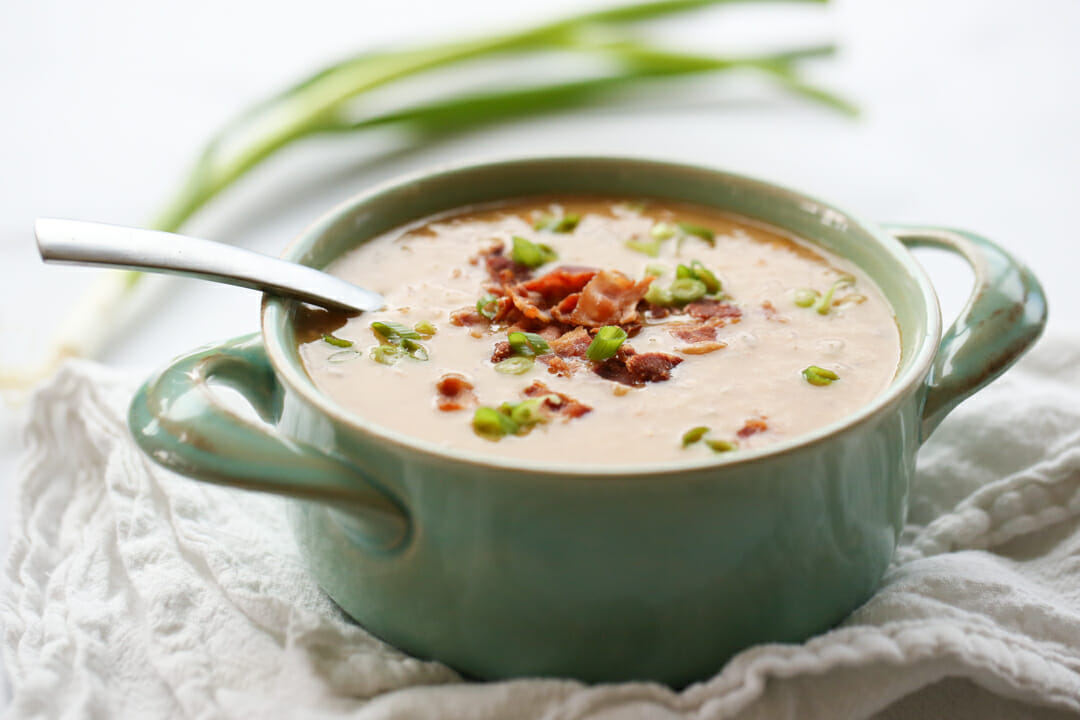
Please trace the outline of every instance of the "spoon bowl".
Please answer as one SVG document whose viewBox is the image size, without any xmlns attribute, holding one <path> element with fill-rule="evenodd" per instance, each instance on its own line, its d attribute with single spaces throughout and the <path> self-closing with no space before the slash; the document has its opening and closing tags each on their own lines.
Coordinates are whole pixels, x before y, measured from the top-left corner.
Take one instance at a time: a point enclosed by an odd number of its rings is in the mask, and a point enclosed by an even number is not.
<svg viewBox="0 0 1080 720">
<path fill-rule="evenodd" d="M 384 299 L 381 295 L 310 267 L 225 244 L 172 233 L 99 223 L 58 219 L 38 219 L 34 224 L 39 253 L 45 262 L 110 267 L 178 275 L 254 289 L 268 293 L 292 298 L 328 309 L 352 311 L 374 311 L 384 306 Z"/>
</svg>

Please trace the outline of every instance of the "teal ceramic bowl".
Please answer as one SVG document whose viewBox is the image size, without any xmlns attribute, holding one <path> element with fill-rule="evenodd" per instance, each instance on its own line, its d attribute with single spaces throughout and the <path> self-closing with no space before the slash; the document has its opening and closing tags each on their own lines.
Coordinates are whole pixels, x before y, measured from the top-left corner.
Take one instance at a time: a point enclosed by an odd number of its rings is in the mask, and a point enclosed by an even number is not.
<svg viewBox="0 0 1080 720">
<path fill-rule="evenodd" d="M 893 555 L 903 523 L 917 449 L 952 407 L 1003 371 L 1036 340 L 1045 322 L 1046 304 L 1040 287 L 1027 269 L 987 240 L 954 229 L 874 227 L 820 200 L 756 180 L 698 167 L 616 158 L 548 158 L 500 162 L 415 175 L 348 200 L 307 229 L 283 254 L 288 259 L 320 267 L 353 246 L 394 227 L 447 209 L 520 196 L 583 193 L 666 198 L 737 212 L 790 231 L 854 261 L 878 283 L 895 311 L 902 338 L 902 361 L 893 383 L 878 399 L 842 420 L 787 442 L 709 459 L 581 470 L 554 459 L 547 465 L 449 450 L 385 429 L 340 407 L 318 391 L 301 366 L 294 335 L 295 302 L 266 297 L 262 309 L 262 332 L 183 356 L 142 386 L 130 408 L 130 425 L 137 442 L 156 462 L 197 479 L 291 496 L 291 521 L 298 545 L 315 578 L 339 606 L 372 633 L 416 657 L 437 659 L 472 677 L 566 676 L 593 682 L 650 679 L 678 686 L 714 674 L 736 652 L 761 642 L 798 642 L 835 625 L 873 593 Z M 933 245 L 960 254 L 974 267 L 976 282 L 970 299 L 953 326 L 942 335 L 935 291 L 908 248 Z M 266 424 L 237 417 L 207 385 L 211 379 L 230 384 L 250 401 Z"/>
</svg>

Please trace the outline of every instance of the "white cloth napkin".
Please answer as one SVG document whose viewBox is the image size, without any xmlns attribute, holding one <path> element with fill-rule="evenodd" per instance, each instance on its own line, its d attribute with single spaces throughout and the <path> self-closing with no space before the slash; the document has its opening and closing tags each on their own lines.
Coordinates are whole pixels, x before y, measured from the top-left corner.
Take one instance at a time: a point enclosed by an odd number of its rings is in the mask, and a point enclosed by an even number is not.
<svg viewBox="0 0 1080 720">
<path fill-rule="evenodd" d="M 1011 701 L 1080 712 L 1080 339 L 1047 339 L 1013 371 L 956 410 L 921 452 L 905 540 L 879 592 L 836 629 L 800 645 L 762 645 L 743 652 L 706 681 L 678 692 L 650 683 L 590 686 L 567 680 L 526 680 L 488 684 L 464 682 L 445 666 L 409 658 L 353 625 L 323 596 L 300 562 L 277 497 L 200 484 L 159 469 L 140 454 L 127 435 L 124 417 L 136 379 L 87 363 L 70 364 L 32 398 L 25 432 L 26 456 L 17 480 L 13 535 L 0 602 L 4 655 L 14 694 L 8 717 L 135 718 L 520 718 L 623 720 L 634 718 L 787 718 L 805 720 L 867 717 L 917 689 L 957 675 Z"/>
</svg>

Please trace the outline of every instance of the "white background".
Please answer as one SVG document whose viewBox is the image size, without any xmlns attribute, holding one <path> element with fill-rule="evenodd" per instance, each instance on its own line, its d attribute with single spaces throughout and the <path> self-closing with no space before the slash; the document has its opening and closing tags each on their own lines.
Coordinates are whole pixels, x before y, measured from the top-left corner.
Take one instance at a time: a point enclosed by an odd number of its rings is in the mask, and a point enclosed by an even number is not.
<svg viewBox="0 0 1080 720">
<path fill-rule="evenodd" d="M 1051 303 L 1050 333 L 1073 333 L 1077 326 L 1072 310 L 1080 305 L 1079 241 L 1073 216 L 1080 198 L 1080 4 L 1066 0 L 1005 1 L 851 0 L 823 8 L 780 5 L 714 10 L 664 23 L 659 34 L 673 45 L 719 54 L 827 40 L 840 44 L 838 57 L 812 65 L 810 75 L 856 101 L 863 113 L 855 121 L 793 99 L 753 81 L 712 77 L 640 97 L 630 105 L 533 119 L 417 146 L 391 134 L 313 142 L 287 151 L 207 208 L 187 230 L 275 254 L 322 210 L 378 181 L 435 164 L 518 154 L 631 154 L 693 162 L 758 176 L 820 196 L 863 217 L 895 222 L 936 223 L 972 229 L 996 240 L 1030 265 L 1043 282 Z M 470 0 L 398 0 L 394 3 L 321 0 L 289 5 L 243 0 L 189 0 L 179 3 L 98 0 L 92 3 L 8 0 L 0 9 L 0 363 L 30 362 L 94 271 L 41 266 L 32 242 L 32 222 L 38 215 L 145 224 L 173 189 L 204 140 L 242 108 L 326 63 L 362 49 L 489 31 L 577 11 L 589 3 L 554 0 L 533 4 Z M 103 361 L 147 371 L 188 348 L 257 329 L 257 295 L 248 291 L 170 279 L 144 317 L 111 345 Z M 892 710 L 889 717 L 1011 715 L 1018 710 L 956 680 L 923 693 Z M 967 295 L 968 274 L 958 261 L 929 258 L 948 318 Z M 19 450 L 17 409 L 0 408 L 0 475 L 5 499 L 10 492 Z M 498 77 L 506 71 L 486 66 L 471 76 Z M 531 71 L 516 64 L 509 74 Z"/>
</svg>

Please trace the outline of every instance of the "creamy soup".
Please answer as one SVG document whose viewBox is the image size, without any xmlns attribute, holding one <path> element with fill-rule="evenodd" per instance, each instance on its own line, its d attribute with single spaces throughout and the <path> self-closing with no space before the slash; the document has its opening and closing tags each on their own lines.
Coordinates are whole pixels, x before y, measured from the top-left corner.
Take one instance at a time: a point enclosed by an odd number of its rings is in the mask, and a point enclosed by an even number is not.
<svg viewBox="0 0 1080 720">
<path fill-rule="evenodd" d="M 364 243 L 331 264 L 329 272 L 385 295 L 386 309 L 351 317 L 320 311 L 305 311 L 297 320 L 301 357 L 316 387 L 339 404 L 377 424 L 443 446 L 517 458 L 594 465 L 700 458 L 759 447 L 801 434 L 844 417 L 881 393 L 895 376 L 900 356 L 900 337 L 892 311 L 877 288 L 853 264 L 783 232 L 737 216 L 671 202 L 586 198 L 542 198 L 462 210 L 398 229 Z"/>
</svg>

